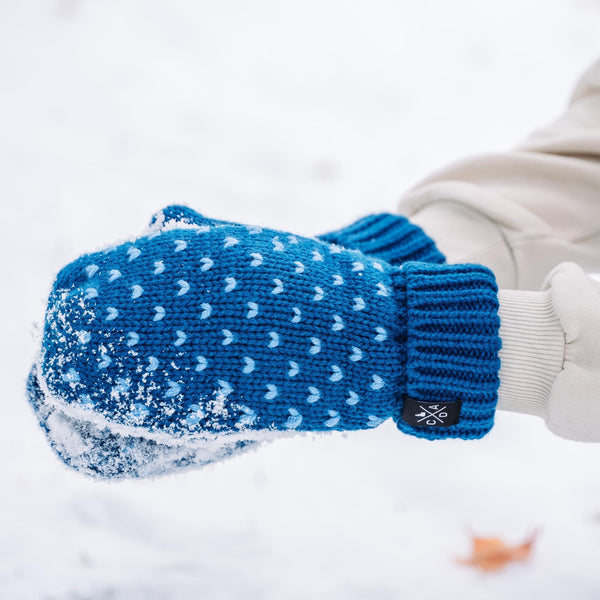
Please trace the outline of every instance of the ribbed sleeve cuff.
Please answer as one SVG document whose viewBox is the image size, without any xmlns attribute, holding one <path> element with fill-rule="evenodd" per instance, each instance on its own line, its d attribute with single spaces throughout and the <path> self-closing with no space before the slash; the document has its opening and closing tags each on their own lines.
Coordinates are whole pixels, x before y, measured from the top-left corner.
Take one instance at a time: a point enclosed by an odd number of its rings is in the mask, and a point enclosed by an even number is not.
<svg viewBox="0 0 600 600">
<path fill-rule="evenodd" d="M 548 410 L 547 406 L 553 384 L 563 365 L 565 338 L 561 324 L 554 310 L 550 290 L 541 292 L 502 290 L 499 294 L 500 305 L 501 331 L 503 347 L 500 353 L 501 362 L 499 398 L 498 409 L 535 415 L 546 419 Z"/>
<path fill-rule="evenodd" d="M 331 243 L 335 243 L 350 249 L 354 249 L 396 265 L 409 261 L 417 261 L 440 264 L 445 262 L 445 258 L 438 250 L 433 240 L 426 235 L 422 229 L 409 221 L 405 216 L 382 213 L 365 217 L 346 227 L 339 230 L 321 235 L 319 239 Z"/>
<path fill-rule="evenodd" d="M 492 428 L 497 401 L 500 363 L 499 354 L 501 343 L 499 334 L 498 291 L 494 275 L 489 269 L 479 265 L 429 265 L 422 263 L 406 263 L 399 272 L 405 278 L 407 323 L 406 334 L 406 393 L 401 400 L 396 422 L 400 431 L 428 439 L 456 438 L 471 439 L 482 437 Z"/>
</svg>

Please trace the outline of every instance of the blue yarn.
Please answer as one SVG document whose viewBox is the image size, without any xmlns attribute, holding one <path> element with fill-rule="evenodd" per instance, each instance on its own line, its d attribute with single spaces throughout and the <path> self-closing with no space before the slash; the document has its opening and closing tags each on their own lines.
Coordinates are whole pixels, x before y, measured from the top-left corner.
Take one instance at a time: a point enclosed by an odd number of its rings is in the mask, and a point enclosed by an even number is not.
<svg viewBox="0 0 600 600">
<path fill-rule="evenodd" d="M 365 254 L 385 261 L 396 266 L 409 261 L 415 261 L 441 264 L 445 262 L 445 257 L 437 248 L 433 240 L 427 236 L 421 228 L 400 215 L 380 213 L 364 217 L 346 227 L 320 235 L 318 239 L 350 249 L 358 250 Z M 172 221 L 200 225 L 234 225 L 234 224 L 206 217 L 186 206 L 180 205 L 170 205 L 152 216 L 151 225 Z"/>
<path fill-rule="evenodd" d="M 101 419 L 93 437 L 96 443 L 112 449 L 110 467 L 101 464 L 102 451 L 94 447 L 85 458 L 72 459 L 64 448 L 56 450 L 74 467 L 88 461 L 87 470 L 105 476 L 140 474 L 145 465 L 116 459 L 119 438 L 143 441 L 149 454 L 161 452 L 143 438 L 164 435 L 180 444 L 181 452 L 162 464 L 162 468 L 203 463 L 203 458 L 185 449 L 186 440 L 224 438 L 232 442 L 219 450 L 218 457 L 243 449 L 267 432 L 352 430 L 374 428 L 391 416 L 401 431 L 429 439 L 482 437 L 492 427 L 497 395 L 500 347 L 497 290 L 493 274 L 479 265 L 440 265 L 411 262 L 397 267 L 352 250 L 287 233 L 232 224 L 195 225 L 183 223 L 177 228 L 166 228 L 102 252 L 82 256 L 59 272 L 48 302 L 40 362 L 29 382 L 29 397 L 44 427 L 53 409 L 72 428 L 82 435 Z M 402 420 L 405 396 L 418 400 L 462 403 L 459 422 L 447 427 L 418 427 Z"/>
<path fill-rule="evenodd" d="M 395 300 L 394 290 L 403 295 L 403 275 L 385 263 L 368 260 L 356 252 L 332 252 L 329 244 L 267 230 L 254 234 L 243 228 L 222 225 L 201 233 L 191 229 L 174 230 L 118 247 L 109 252 L 82 257 L 59 273 L 49 304 L 43 346 L 45 351 L 42 372 L 52 393 L 68 402 L 79 402 L 84 394 L 107 419 L 122 425 L 142 425 L 154 431 L 183 432 L 233 430 L 242 420 L 245 428 L 318 431 L 366 428 L 369 417 L 387 418 L 393 414 L 403 377 L 403 346 L 394 341 L 405 313 L 404 303 Z M 362 400 L 352 408 L 345 402 L 351 390 Z M 353 347 L 358 347 L 368 359 L 352 362 Z M 376 330 L 386 322 L 386 339 L 380 339 Z M 355 309 L 355 297 L 362 297 L 367 307 Z M 380 390 L 373 383 L 374 376 L 386 380 Z M 223 399 L 227 399 L 226 415 L 220 414 Z M 165 270 L 154 274 L 159 259 Z M 115 270 L 122 275 L 108 282 Z M 289 371 L 300 370 L 291 378 Z"/>
<path fill-rule="evenodd" d="M 403 267 L 406 277 L 406 370 L 407 378 L 406 395 L 415 399 L 443 403 L 461 402 L 460 421 L 454 425 L 444 428 L 414 427 L 400 418 L 396 420 L 397 427 L 403 432 L 429 439 L 442 439 L 450 437 L 473 439 L 481 437 L 492 428 L 499 384 L 500 361 L 498 355 L 500 348 L 498 306 L 497 287 L 494 276 L 487 268 L 480 265 L 431 265 L 423 263 L 408 263 Z"/>
<path fill-rule="evenodd" d="M 485 370 L 485 361 L 493 359 L 498 342 L 494 276 L 481 266 L 438 266 L 408 263 L 401 270 L 354 252 L 336 250 L 324 243 L 267 230 L 257 233 L 235 226 L 221 226 L 199 233 L 192 229 L 173 230 L 125 244 L 110 251 L 82 257 L 60 272 L 50 299 L 45 328 L 43 373 L 52 392 L 68 402 L 79 402 L 83 393 L 109 418 L 124 425 L 146 420 L 154 430 L 186 429 L 186 418 L 199 402 L 208 416 L 200 420 L 211 429 L 231 428 L 246 414 L 245 427 L 289 429 L 289 409 L 299 410 L 298 430 L 363 429 L 370 416 L 388 418 L 406 388 L 407 372 L 426 370 L 437 376 L 445 361 L 450 360 L 451 372 L 443 374 L 446 395 L 469 378 L 478 377 L 477 395 L 482 373 L 495 382 L 495 368 Z M 205 407 L 219 394 L 225 399 L 235 390 L 227 417 L 221 418 Z M 358 409 L 349 410 L 346 399 L 351 390 L 361 398 Z M 313 388 L 327 403 L 309 402 Z M 130 408 L 135 397 L 144 416 Z M 293 365 L 302 365 L 297 376 L 289 377 Z M 253 267 L 252 255 L 261 257 L 259 266 Z M 340 417 L 332 426 L 330 410 Z M 166 268 L 155 275 L 157 261 Z M 358 350 L 363 359 L 351 360 Z M 122 276 L 109 281 L 117 270 Z M 475 362 L 464 363 L 474 354 Z"/>
<path fill-rule="evenodd" d="M 347 248 L 357 249 L 366 254 L 386 261 L 394 265 L 399 265 L 405 262 L 414 261 L 441 264 L 445 262 L 444 256 L 437 248 L 433 240 L 427 236 L 421 228 L 410 222 L 407 218 L 400 215 L 382 213 L 367 216 L 342 229 L 318 236 L 324 241 L 341 245 Z"/>
</svg>

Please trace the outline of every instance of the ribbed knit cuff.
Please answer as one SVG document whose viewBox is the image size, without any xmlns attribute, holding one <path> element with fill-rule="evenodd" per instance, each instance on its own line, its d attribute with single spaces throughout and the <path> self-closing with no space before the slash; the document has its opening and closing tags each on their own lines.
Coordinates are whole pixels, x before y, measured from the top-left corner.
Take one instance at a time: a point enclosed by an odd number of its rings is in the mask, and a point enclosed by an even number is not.
<svg viewBox="0 0 600 600">
<path fill-rule="evenodd" d="M 346 227 L 339 230 L 321 235 L 319 239 L 331 243 L 338 244 L 346 248 L 359 250 L 365 254 L 384 260 L 392 264 L 398 265 L 408 261 L 417 261 L 440 264 L 445 262 L 445 258 L 436 247 L 434 241 L 425 234 L 421 228 L 413 224 L 406 217 L 384 213 L 365 217 Z"/>
<path fill-rule="evenodd" d="M 493 273 L 481 265 L 429 265 L 422 263 L 406 263 L 399 272 L 405 277 L 407 326 L 406 333 L 406 393 L 401 400 L 399 413 L 395 419 L 398 427 L 403 432 L 429 439 L 458 438 L 470 439 L 483 437 L 493 425 L 496 406 L 500 364 L 499 355 L 500 346 L 497 286 Z"/>
<path fill-rule="evenodd" d="M 561 324 L 554 310 L 550 290 L 539 292 L 503 290 L 499 293 L 500 306 L 501 334 L 503 345 L 500 355 L 501 361 L 498 409 L 529 414 L 547 418 L 547 406 L 553 384 L 563 365 L 565 338 Z"/>
</svg>

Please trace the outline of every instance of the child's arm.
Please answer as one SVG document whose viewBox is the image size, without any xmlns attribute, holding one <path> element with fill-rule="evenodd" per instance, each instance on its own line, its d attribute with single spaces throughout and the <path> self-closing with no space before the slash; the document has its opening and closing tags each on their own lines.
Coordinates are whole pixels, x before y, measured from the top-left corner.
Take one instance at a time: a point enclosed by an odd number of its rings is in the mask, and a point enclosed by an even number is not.
<svg viewBox="0 0 600 600">
<path fill-rule="evenodd" d="M 430 439 L 482 437 L 492 426 L 497 400 L 501 408 L 542 416 L 556 434 L 576 439 L 600 442 L 600 408 L 594 397 L 600 375 L 594 341 L 600 334 L 600 299 L 591 281 L 575 265 L 564 265 L 552 274 L 547 292 L 497 291 L 492 272 L 478 265 L 431 265 L 413 262 L 397 267 L 317 240 L 235 224 L 197 225 L 182 222 L 179 227 L 156 230 L 130 243 L 80 258 L 59 273 L 49 300 L 41 353 L 28 382 L 29 399 L 54 449 L 67 464 L 90 475 L 114 478 L 155 475 L 220 460 L 265 440 L 302 432 L 373 428 L 391 416 L 401 431 Z"/>
</svg>

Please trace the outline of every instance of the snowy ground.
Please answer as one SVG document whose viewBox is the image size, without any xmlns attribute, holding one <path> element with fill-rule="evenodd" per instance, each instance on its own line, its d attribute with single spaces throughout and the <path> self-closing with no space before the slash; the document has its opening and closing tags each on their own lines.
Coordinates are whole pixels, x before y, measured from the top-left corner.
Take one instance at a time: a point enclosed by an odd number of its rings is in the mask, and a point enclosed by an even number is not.
<svg viewBox="0 0 600 600">
<path fill-rule="evenodd" d="M 154 209 L 179 201 L 217 217 L 261 223 L 311 234 L 341 225 L 370 210 L 392 209 L 401 191 L 437 166 L 470 153 L 505 148 L 559 113 L 579 72 L 600 53 L 600 2 L 579 0 L 501 0 L 371 0 L 236 1 L 24 0 L 0 3 L 0 199 L 3 217 L 0 375 L 5 386 L 0 424 L 0 599 L 13 600 L 369 599 L 600 598 L 600 446 L 573 444 L 554 437 L 536 419 L 500 414 L 494 432 L 480 442 L 427 443 L 401 435 L 391 424 L 369 432 L 281 442 L 220 465 L 159 480 L 112 484 L 93 482 L 63 468 L 48 447 L 25 401 L 24 382 L 33 354 L 32 323 L 42 318 L 45 298 L 54 273 L 74 256 L 141 230 Z M 455 564 L 452 558 L 469 553 L 469 530 L 518 542 L 536 527 L 542 531 L 532 561 L 493 575 L 482 575 Z"/>
</svg>

